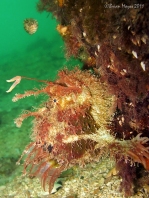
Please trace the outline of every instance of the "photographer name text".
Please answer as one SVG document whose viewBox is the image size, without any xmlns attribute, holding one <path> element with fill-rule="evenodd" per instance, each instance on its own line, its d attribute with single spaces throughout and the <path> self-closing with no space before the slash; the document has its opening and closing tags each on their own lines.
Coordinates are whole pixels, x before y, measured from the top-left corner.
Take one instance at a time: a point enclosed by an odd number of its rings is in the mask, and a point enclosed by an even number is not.
<svg viewBox="0 0 149 198">
<path fill-rule="evenodd" d="M 121 5 L 117 5 L 110 3 L 108 4 L 107 2 L 104 6 L 105 8 L 112 9 L 140 9 L 144 7 L 144 4 L 133 4 L 129 5 L 122 3 Z"/>
</svg>

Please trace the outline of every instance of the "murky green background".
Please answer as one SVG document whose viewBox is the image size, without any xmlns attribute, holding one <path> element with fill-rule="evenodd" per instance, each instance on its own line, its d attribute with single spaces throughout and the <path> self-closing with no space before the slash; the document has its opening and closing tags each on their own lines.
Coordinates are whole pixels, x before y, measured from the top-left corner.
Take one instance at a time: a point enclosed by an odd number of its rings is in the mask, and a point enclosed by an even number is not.
<svg viewBox="0 0 149 198">
<path fill-rule="evenodd" d="M 38 13 L 36 9 L 36 0 L 5 0 L 0 2 L 0 186 L 10 181 L 21 172 L 21 166 L 17 166 L 16 163 L 26 145 L 31 141 L 30 139 L 32 123 L 31 124 L 32 119 L 30 118 L 24 121 L 21 128 L 17 128 L 14 123 L 14 120 L 24 109 L 31 110 L 47 98 L 42 96 L 36 98 L 32 97 L 26 98 L 14 103 L 12 101 L 12 97 L 17 93 L 22 93 L 26 90 L 42 87 L 42 84 L 37 82 L 24 80 L 10 93 L 6 93 L 12 83 L 6 83 L 6 80 L 18 75 L 39 79 L 54 80 L 57 74 L 58 70 L 66 66 L 70 68 L 80 63 L 74 59 L 66 60 L 64 53 L 65 53 L 63 41 L 56 29 L 57 22 L 53 19 L 51 15 L 47 13 Z M 23 21 L 27 18 L 33 18 L 37 20 L 39 24 L 38 31 L 32 35 L 27 34 L 23 27 Z"/>
</svg>

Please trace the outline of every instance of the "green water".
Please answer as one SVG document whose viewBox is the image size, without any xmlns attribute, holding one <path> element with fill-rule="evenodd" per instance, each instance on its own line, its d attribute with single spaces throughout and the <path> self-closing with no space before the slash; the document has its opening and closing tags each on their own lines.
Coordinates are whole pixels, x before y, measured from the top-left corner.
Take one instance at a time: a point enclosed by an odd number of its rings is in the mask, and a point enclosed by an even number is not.
<svg viewBox="0 0 149 198">
<path fill-rule="evenodd" d="M 26 98 L 14 103 L 12 101 L 12 97 L 17 93 L 22 93 L 26 90 L 40 87 L 42 85 L 39 82 L 23 80 L 11 93 L 6 93 L 12 83 L 6 83 L 6 80 L 18 75 L 30 77 L 39 79 L 52 80 L 56 79 L 57 72 L 65 66 L 71 68 L 75 65 L 80 64 L 79 61 L 73 60 L 66 60 L 64 53 L 64 44 L 62 39 L 56 30 L 56 26 L 57 22 L 47 13 L 38 13 L 36 9 L 36 0 L 13 0 L 15 1 L 6 0 L 4 1 L 0 1 L 0 41 L 0 77 L 1 81 L 0 92 L 0 185 L 4 185 L 6 183 L 11 181 L 16 175 L 20 174 L 21 166 L 17 166 L 16 162 L 20 156 L 23 150 L 30 140 L 32 123 L 30 118 L 25 120 L 21 128 L 17 128 L 14 123 L 14 119 L 25 109 L 30 110 L 34 107 L 38 106 L 45 98 L 42 96 L 36 98 L 32 97 Z M 27 34 L 23 27 L 23 21 L 27 18 L 33 18 L 37 20 L 39 24 L 38 31 L 32 35 Z"/>
</svg>

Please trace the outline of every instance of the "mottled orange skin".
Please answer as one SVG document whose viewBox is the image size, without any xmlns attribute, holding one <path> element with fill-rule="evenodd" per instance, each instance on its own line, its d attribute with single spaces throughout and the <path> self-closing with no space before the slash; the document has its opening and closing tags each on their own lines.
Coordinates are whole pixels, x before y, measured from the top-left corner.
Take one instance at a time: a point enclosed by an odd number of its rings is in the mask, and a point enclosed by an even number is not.
<svg viewBox="0 0 149 198">
<path fill-rule="evenodd" d="M 91 106 L 91 97 L 90 84 L 94 84 L 95 89 L 99 86 L 96 78 L 92 76 L 89 72 L 82 72 L 77 69 L 74 71 L 70 72 L 66 70 L 59 72 L 59 79 L 55 83 L 46 81 L 47 86 L 42 89 L 35 92 L 33 91 L 28 91 L 24 94 L 18 94 L 13 98 L 13 102 L 30 95 L 36 95 L 43 93 L 49 95 L 49 99 L 44 103 L 42 107 L 35 112 L 27 112 L 16 119 L 16 123 L 18 127 L 20 127 L 24 119 L 30 116 L 34 116 L 33 138 L 33 142 L 28 145 L 25 150 L 23 154 L 27 155 L 24 164 L 24 174 L 27 170 L 32 176 L 39 176 L 41 179 L 43 187 L 45 188 L 47 182 L 49 185 L 49 190 L 50 192 L 55 181 L 62 171 L 76 164 L 83 165 L 87 162 L 93 161 L 95 156 L 98 156 L 95 150 L 96 142 L 92 140 L 87 139 L 85 140 L 81 138 L 77 140 L 69 140 L 67 144 L 67 137 L 71 139 L 71 135 L 77 136 L 85 134 L 90 134 L 95 133 L 98 127 L 93 117 L 90 112 Z"/>
</svg>

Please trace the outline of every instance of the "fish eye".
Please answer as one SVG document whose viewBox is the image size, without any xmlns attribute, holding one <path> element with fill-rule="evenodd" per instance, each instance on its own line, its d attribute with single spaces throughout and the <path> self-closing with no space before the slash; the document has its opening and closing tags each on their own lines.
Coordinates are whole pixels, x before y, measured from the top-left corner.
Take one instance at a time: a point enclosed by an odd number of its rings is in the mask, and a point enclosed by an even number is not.
<svg viewBox="0 0 149 198">
<path fill-rule="evenodd" d="M 50 144 L 47 148 L 47 149 L 49 152 L 50 154 L 52 152 L 53 146 L 51 145 Z"/>
<path fill-rule="evenodd" d="M 57 101 L 57 99 L 53 99 L 53 102 L 56 103 Z"/>
</svg>

